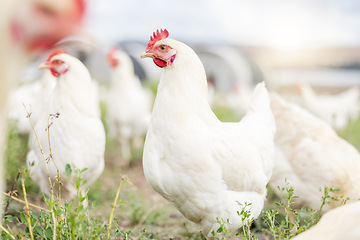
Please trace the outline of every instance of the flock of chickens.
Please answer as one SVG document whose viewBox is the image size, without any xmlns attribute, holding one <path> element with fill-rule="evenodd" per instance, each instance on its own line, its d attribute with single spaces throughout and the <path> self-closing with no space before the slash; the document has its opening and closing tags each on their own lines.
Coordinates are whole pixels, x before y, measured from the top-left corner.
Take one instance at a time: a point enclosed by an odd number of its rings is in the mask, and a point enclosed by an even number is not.
<svg viewBox="0 0 360 240">
<path fill-rule="evenodd" d="M 228 230 L 239 229 L 244 221 L 236 212 L 249 203 L 251 217 L 258 217 L 264 206 L 268 184 L 274 188 L 285 186 L 285 179 L 293 187 L 298 198 L 295 204 L 317 209 L 322 201 L 319 189 L 325 186 L 340 190 L 333 195 L 348 198 L 346 206 L 339 207 L 335 200 L 323 210 L 328 211 L 317 225 L 294 239 L 349 239 L 359 239 L 360 205 L 360 154 L 353 146 L 338 136 L 330 125 L 296 104 L 287 101 L 273 91 L 269 93 L 264 83 L 260 83 L 255 87 L 245 115 L 239 123 L 224 123 L 218 120 L 208 102 L 208 90 L 205 70 L 197 55 L 189 46 L 170 38 L 167 30 L 159 30 L 151 36 L 149 43 L 141 57 L 149 57 L 163 70 L 154 104 L 151 94 L 143 88 L 135 74 L 131 60 L 126 53 L 116 49 L 110 51 L 107 58 L 108 62 L 113 68 L 112 84 L 107 99 L 107 119 L 110 135 L 119 141 L 124 159 L 129 159 L 131 147 L 141 147 L 143 135 L 147 132 L 144 146 L 143 166 L 146 179 L 153 188 L 180 211 L 187 218 L 200 226 L 205 236 L 212 238 L 211 232 L 219 227 L 216 218 L 230 220 L 225 223 Z M 82 175 L 86 182 L 82 189 L 89 187 L 101 174 L 104 168 L 105 132 L 100 115 L 98 86 L 83 63 L 62 50 L 56 50 L 38 67 L 45 70 L 42 79 L 30 88 L 18 88 L 9 98 L 14 105 L 10 108 L 9 118 L 18 119 L 19 131 L 30 133 L 27 161 L 31 177 L 46 195 L 51 193 L 47 170 L 55 183 L 58 169 L 62 176 L 62 197 L 69 200 L 77 194 L 72 182 L 76 176 L 66 178 L 63 174 L 66 164 L 81 170 L 87 168 Z M 31 128 L 28 119 L 24 122 L 24 111 L 20 114 L 23 101 L 30 109 L 35 131 Z M 45 156 L 50 156 L 47 166 Z"/>
<path fill-rule="evenodd" d="M 263 207 L 266 194 L 266 185 L 285 187 L 285 179 L 296 190 L 294 194 L 300 196 L 297 205 L 315 208 L 320 206 L 321 194 L 318 188 L 329 187 L 340 190 L 336 195 L 345 197 L 348 203 L 344 208 L 352 208 L 347 211 L 333 210 L 317 225 L 322 232 L 312 229 L 303 236 L 299 234 L 298 239 L 338 239 L 339 233 L 346 239 L 358 239 L 360 219 L 360 174 L 360 154 L 353 146 L 338 136 L 328 124 L 297 105 L 287 102 L 274 92 L 269 94 L 263 82 L 256 85 L 247 113 L 239 123 L 224 123 L 219 121 L 212 111 L 208 103 L 206 74 L 202 64 L 194 51 L 185 44 L 169 38 L 166 29 L 154 33 L 142 57 L 150 57 L 158 67 L 164 68 L 159 84 L 144 148 L 143 163 L 145 177 L 152 187 L 179 210 L 187 218 L 200 225 L 205 235 L 209 237 L 219 226 L 215 219 L 230 219 L 225 224 L 228 229 L 237 229 L 243 225 L 242 218 L 237 213 L 241 206 L 251 203 L 250 215 L 255 218 L 259 215 Z M 343 219 L 342 226 L 348 224 L 352 230 L 347 232 L 342 228 L 333 226 L 334 217 Z M 338 207 L 339 202 L 333 201 L 324 211 Z"/>
</svg>

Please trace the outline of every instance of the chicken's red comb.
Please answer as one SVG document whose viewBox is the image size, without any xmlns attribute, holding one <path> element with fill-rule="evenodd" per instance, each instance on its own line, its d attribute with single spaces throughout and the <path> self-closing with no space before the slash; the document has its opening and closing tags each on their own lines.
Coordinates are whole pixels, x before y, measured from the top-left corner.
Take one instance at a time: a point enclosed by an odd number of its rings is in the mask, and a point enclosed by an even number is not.
<svg viewBox="0 0 360 240">
<path fill-rule="evenodd" d="M 115 52 L 119 49 L 117 47 L 113 47 L 112 50 L 111 48 L 107 55 L 107 60 L 110 66 L 114 68 L 117 66 L 118 66 L 119 62 L 119 60 L 115 58 L 114 57 Z"/>
<path fill-rule="evenodd" d="M 53 57 L 59 54 L 68 53 L 66 52 L 65 51 L 61 49 L 56 49 L 58 50 L 54 50 L 50 55 L 46 61 L 50 61 L 52 58 Z"/>
<path fill-rule="evenodd" d="M 110 63 L 113 58 L 114 53 L 118 50 L 117 47 L 112 47 L 109 51 L 107 55 L 107 57 L 108 63 L 109 61 Z"/>
<path fill-rule="evenodd" d="M 157 41 L 167 38 L 169 36 L 169 32 L 165 29 L 164 30 L 160 29 L 160 31 L 158 30 L 152 34 L 154 35 L 150 37 L 150 40 L 146 49 L 146 50 L 150 49 L 154 46 Z"/>
</svg>

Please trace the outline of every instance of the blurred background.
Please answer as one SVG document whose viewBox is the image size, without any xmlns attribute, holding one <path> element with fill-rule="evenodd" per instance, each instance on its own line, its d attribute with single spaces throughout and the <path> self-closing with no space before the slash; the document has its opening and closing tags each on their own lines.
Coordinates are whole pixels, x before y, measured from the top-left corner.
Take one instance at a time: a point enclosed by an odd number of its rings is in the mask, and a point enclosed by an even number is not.
<svg viewBox="0 0 360 240">
<path fill-rule="evenodd" d="M 137 74 L 143 79 L 159 79 L 161 70 L 153 66 L 150 59 L 140 60 L 139 54 L 144 50 L 152 32 L 159 28 L 166 28 L 170 33 L 170 37 L 185 42 L 197 51 L 205 66 L 209 79 L 219 91 L 230 91 L 237 82 L 249 84 L 264 80 L 275 89 L 281 89 L 297 82 L 304 81 L 309 82 L 316 87 L 323 86 L 328 91 L 336 91 L 342 88 L 360 84 L 360 2 L 355 0 L 296 0 L 292 1 L 280 0 L 269 1 L 261 0 L 236 1 L 232 0 L 220 1 L 216 0 L 176 1 L 126 1 L 111 0 L 105 1 L 87 0 L 84 30 L 62 41 L 71 53 L 77 52 L 78 57 L 86 63 L 95 78 L 101 81 L 107 81 L 109 68 L 104 60 L 108 49 L 115 45 L 119 46 L 131 55 L 135 64 Z M 29 68 L 23 80 L 32 80 L 38 78 L 40 73 L 37 69 L 38 62 L 43 61 L 48 52 Z"/>
</svg>

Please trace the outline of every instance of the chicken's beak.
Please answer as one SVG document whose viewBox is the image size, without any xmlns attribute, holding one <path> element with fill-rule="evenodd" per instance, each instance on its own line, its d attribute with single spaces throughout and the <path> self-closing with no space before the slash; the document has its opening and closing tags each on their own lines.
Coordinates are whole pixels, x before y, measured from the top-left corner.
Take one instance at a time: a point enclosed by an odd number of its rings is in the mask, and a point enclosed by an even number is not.
<svg viewBox="0 0 360 240">
<path fill-rule="evenodd" d="M 141 54 L 141 58 L 152 57 L 153 57 L 154 54 L 149 52 L 148 51 L 147 49 L 146 51 L 145 51 Z"/>
<path fill-rule="evenodd" d="M 50 68 L 50 67 L 47 62 L 44 62 L 40 64 L 38 68 L 41 69 L 46 69 Z"/>
</svg>

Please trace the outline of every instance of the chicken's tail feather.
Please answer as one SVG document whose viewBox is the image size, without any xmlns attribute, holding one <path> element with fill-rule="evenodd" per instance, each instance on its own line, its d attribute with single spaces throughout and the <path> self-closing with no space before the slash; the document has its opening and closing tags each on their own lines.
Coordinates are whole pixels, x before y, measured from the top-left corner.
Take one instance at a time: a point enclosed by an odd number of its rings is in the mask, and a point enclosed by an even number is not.
<svg viewBox="0 0 360 240">
<path fill-rule="evenodd" d="M 240 122 L 240 124 L 243 124 L 245 131 L 249 137 L 258 148 L 263 160 L 264 168 L 266 172 L 268 177 L 270 177 L 272 170 L 273 165 L 274 149 L 274 139 L 276 128 L 274 117 L 271 109 L 270 104 L 269 94 L 263 81 L 256 86 L 254 90 L 250 107 L 246 114 Z"/>
<path fill-rule="evenodd" d="M 249 124 L 255 126 L 250 129 L 261 129 L 263 133 L 269 132 L 271 136 L 275 134 L 275 123 L 273 115 L 270 107 L 270 103 L 269 94 L 265 86 L 265 82 L 260 82 L 262 83 L 257 84 L 254 90 L 252 98 L 250 107 L 247 112 L 247 113 L 241 122 L 245 124 Z"/>
<path fill-rule="evenodd" d="M 257 84 L 253 92 L 251 108 L 255 108 L 259 106 L 263 106 L 269 104 L 269 95 L 264 82 L 262 82 Z"/>
</svg>

